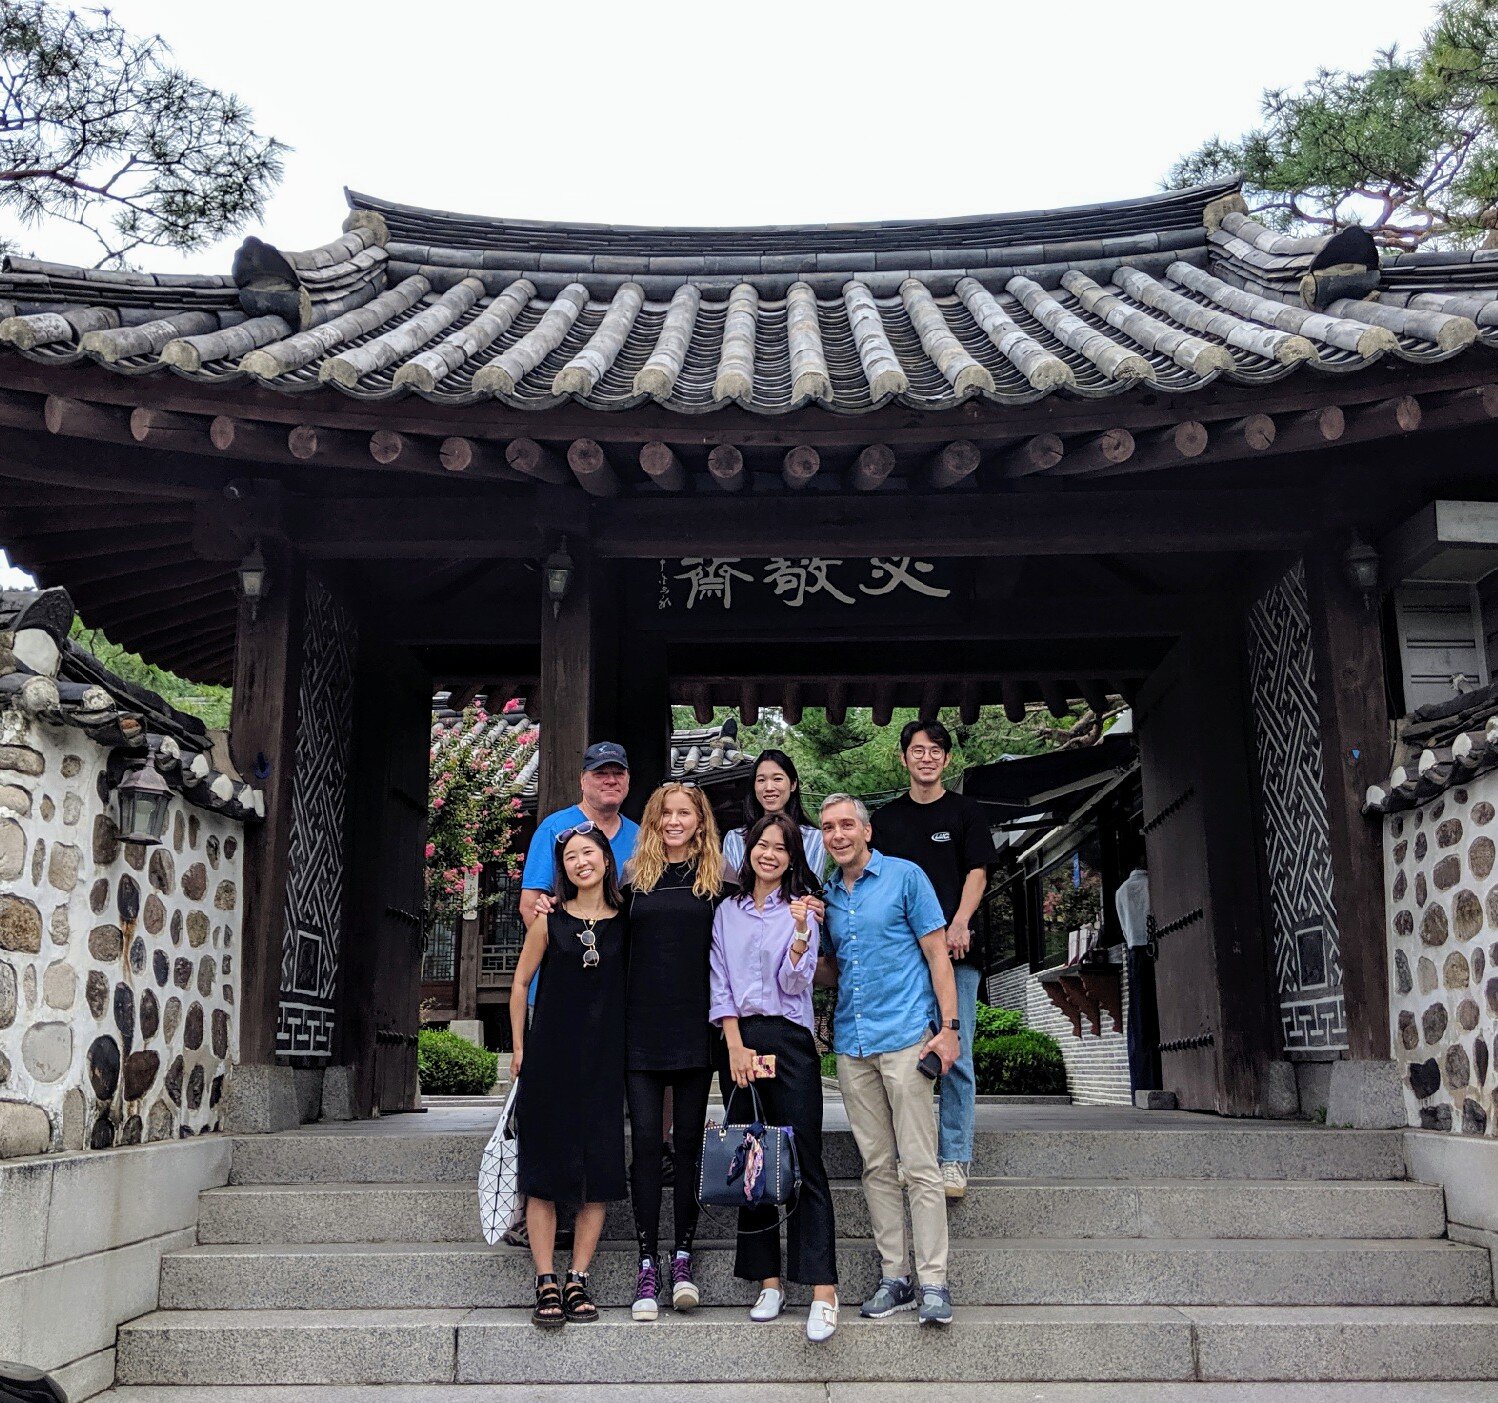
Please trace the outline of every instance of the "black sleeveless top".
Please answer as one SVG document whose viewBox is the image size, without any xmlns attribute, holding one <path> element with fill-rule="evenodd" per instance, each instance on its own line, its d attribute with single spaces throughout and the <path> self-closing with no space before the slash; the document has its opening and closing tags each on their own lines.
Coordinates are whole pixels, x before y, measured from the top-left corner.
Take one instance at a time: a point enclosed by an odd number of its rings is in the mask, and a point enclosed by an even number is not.
<svg viewBox="0 0 1498 1403">
<path fill-rule="evenodd" d="M 628 886 L 623 890 L 631 937 L 626 1006 L 626 1054 L 629 1071 L 668 1071 L 712 1068 L 712 1028 L 709 1022 L 709 963 L 716 898 L 701 898 L 694 894 L 695 866 L 685 863 L 669 864 L 654 889 L 645 893 Z"/>
</svg>

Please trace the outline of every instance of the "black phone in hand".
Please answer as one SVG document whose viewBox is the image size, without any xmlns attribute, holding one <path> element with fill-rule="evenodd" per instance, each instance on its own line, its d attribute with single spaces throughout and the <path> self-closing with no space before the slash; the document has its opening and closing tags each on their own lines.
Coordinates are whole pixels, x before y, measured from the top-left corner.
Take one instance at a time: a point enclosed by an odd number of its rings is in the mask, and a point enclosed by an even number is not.
<svg viewBox="0 0 1498 1403">
<path fill-rule="evenodd" d="M 941 1073 L 941 1058 L 933 1051 L 928 1051 L 919 1059 L 918 1069 L 921 1074 L 931 1080 L 937 1079 Z M 928 1024 L 929 1035 L 934 1038 L 939 1032 L 938 1026 L 934 1021 Z"/>
</svg>

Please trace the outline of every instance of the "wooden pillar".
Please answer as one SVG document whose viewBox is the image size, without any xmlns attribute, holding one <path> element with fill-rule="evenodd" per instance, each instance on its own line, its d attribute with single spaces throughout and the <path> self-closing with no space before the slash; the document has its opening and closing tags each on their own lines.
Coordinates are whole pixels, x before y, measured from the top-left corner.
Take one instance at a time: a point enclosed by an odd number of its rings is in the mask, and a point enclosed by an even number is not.
<svg viewBox="0 0 1498 1403">
<path fill-rule="evenodd" d="M 477 913 L 463 916 L 459 924 L 456 953 L 455 1006 L 456 1015 L 459 1020 L 472 1021 L 478 1018 L 478 987 L 481 958 L 481 921 Z"/>
<path fill-rule="evenodd" d="M 614 736 L 627 750 L 631 763 L 631 789 L 623 811 L 638 821 L 650 792 L 667 778 L 671 719 L 667 650 L 663 636 L 636 629 L 627 624 L 615 631 L 619 649 L 614 664 L 618 681 L 618 705 L 613 725 Z"/>
<path fill-rule="evenodd" d="M 601 569 L 583 542 L 568 545 L 574 569 L 567 597 L 556 606 L 543 595 L 541 631 L 538 721 L 540 725 L 540 754 L 538 812 L 541 816 L 576 803 L 582 754 L 595 735 L 595 705 L 605 682 L 601 662 L 606 624 Z"/>
<path fill-rule="evenodd" d="M 266 808 L 264 823 L 247 825 L 244 834 L 244 917 L 240 955 L 240 1063 L 248 1067 L 274 1064 L 282 974 L 285 894 L 295 772 L 294 758 L 303 641 L 305 570 L 292 550 L 266 541 L 268 593 L 252 619 L 250 604 L 241 600 L 238 616 L 230 743 L 232 757 L 240 774 L 263 788 Z"/>
<path fill-rule="evenodd" d="M 1377 822 L 1362 815 L 1362 802 L 1368 786 L 1389 771 L 1391 741 L 1380 615 L 1376 597 L 1366 602 L 1346 577 L 1340 542 L 1306 556 L 1307 589 L 1323 745 L 1323 768 L 1328 812 L 1332 871 L 1350 1055 L 1355 1058 L 1386 1060 L 1390 1055 L 1388 964 L 1381 841 Z"/>
</svg>

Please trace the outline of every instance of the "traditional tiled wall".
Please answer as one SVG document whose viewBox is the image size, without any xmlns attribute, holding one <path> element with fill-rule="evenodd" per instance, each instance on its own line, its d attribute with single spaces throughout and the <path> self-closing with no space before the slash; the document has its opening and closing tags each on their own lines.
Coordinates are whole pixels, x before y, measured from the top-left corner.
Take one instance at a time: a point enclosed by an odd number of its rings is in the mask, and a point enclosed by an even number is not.
<svg viewBox="0 0 1498 1403">
<path fill-rule="evenodd" d="M 1495 878 L 1495 844 L 1498 840 L 1498 773 L 1491 772 L 1423 807 L 1385 818 L 1384 829 L 1393 1055 L 1402 1065 L 1411 1126 L 1489 1136 L 1498 1135 L 1498 1080 L 1491 1062 L 1498 1033 L 1498 882 Z"/>
<path fill-rule="evenodd" d="M 54 1149 L 100 1148 L 189 1135 L 218 1128 L 222 1076 L 237 1050 L 237 962 L 242 880 L 241 824 L 174 799 L 162 846 L 122 845 L 99 781 L 109 753 L 76 729 L 45 725 L 12 711 L 0 711 L 0 1109 L 12 1124 L 41 1125 Z"/>
</svg>

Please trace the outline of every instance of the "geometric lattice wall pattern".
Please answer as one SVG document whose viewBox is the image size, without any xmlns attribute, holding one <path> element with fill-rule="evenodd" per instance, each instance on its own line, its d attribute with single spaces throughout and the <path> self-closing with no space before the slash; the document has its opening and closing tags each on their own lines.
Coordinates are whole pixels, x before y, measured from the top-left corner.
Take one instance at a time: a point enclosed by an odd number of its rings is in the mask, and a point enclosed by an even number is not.
<svg viewBox="0 0 1498 1403">
<path fill-rule="evenodd" d="M 1248 610 L 1250 685 L 1265 854 L 1269 878 L 1274 959 L 1285 1050 L 1342 1050 L 1348 1047 L 1314 666 L 1304 566 L 1299 561 Z"/>
<path fill-rule="evenodd" d="M 283 936 L 283 956 L 276 1052 L 288 1056 L 325 1058 L 331 1055 L 344 897 L 346 798 L 351 738 L 352 686 L 357 625 L 320 581 L 307 576 L 305 630 L 294 759 L 294 774 Z"/>
</svg>

